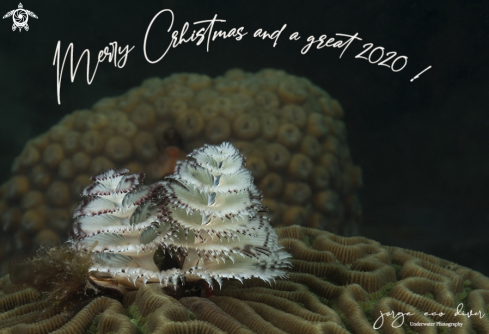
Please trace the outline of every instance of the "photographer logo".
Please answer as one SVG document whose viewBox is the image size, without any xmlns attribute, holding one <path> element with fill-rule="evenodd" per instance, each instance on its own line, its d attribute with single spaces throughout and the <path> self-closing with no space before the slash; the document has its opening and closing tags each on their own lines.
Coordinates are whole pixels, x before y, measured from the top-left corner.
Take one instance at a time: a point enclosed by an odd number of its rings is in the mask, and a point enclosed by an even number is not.
<svg viewBox="0 0 489 334">
<path fill-rule="evenodd" d="M 29 27 L 27 23 L 28 21 L 28 17 L 30 16 L 37 19 L 38 17 L 32 12 L 28 10 L 24 9 L 22 3 L 19 3 L 18 8 L 11 11 L 10 11 L 3 16 L 3 19 L 7 18 L 11 16 L 12 16 L 13 20 L 12 31 L 16 31 L 17 27 L 20 33 L 23 27 L 27 32 L 29 29 Z"/>
</svg>

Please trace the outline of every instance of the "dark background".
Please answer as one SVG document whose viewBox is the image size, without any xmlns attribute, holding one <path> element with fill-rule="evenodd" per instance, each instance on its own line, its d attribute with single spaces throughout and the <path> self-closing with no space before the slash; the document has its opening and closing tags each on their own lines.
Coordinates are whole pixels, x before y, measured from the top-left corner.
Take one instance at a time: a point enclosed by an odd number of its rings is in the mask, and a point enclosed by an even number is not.
<svg viewBox="0 0 489 334">
<path fill-rule="evenodd" d="M 424 251 L 465 265 L 489 275 L 488 247 L 489 241 L 488 201 L 489 169 L 488 64 L 489 6 L 487 2 L 437 1 L 313 1 L 292 1 L 168 0 L 147 2 L 89 1 L 68 3 L 64 1 L 23 1 L 24 8 L 33 11 L 39 18 L 29 18 L 30 31 L 11 32 L 12 18 L 0 20 L 0 183 L 8 179 L 11 162 L 19 153 L 27 140 L 46 131 L 66 114 L 78 109 L 88 108 L 102 97 L 119 95 L 150 77 L 164 77 L 177 72 L 198 72 L 214 77 L 234 67 L 254 72 L 264 68 L 276 68 L 308 78 L 343 103 L 353 161 L 363 168 L 364 186 L 360 196 L 365 210 L 362 234 L 386 244 Z M 184 23 L 198 21 L 211 19 L 215 14 L 228 22 L 216 24 L 214 30 L 244 27 L 248 35 L 240 42 L 230 39 L 213 41 L 208 53 L 204 45 L 187 44 L 171 50 L 160 63 L 148 64 L 143 55 L 144 34 L 153 16 L 164 8 L 173 9 L 175 16 L 173 30 L 180 29 Z M 118 69 L 111 63 L 101 62 L 92 85 L 86 84 L 86 59 L 82 62 L 74 83 L 70 82 L 67 67 L 61 89 L 61 106 L 56 102 L 56 70 L 52 65 L 57 41 L 62 43 L 63 55 L 69 43 L 74 42 L 76 60 L 85 48 L 91 50 L 92 70 L 97 52 L 115 40 L 122 46 L 135 46 L 124 68 Z M 400 73 L 356 58 L 365 42 L 408 57 L 408 65 Z M 364 40 L 352 43 L 340 60 L 341 50 L 329 48 L 317 50 L 313 47 L 305 56 L 299 53 L 309 35 L 334 37 L 334 33 L 357 34 Z M 169 15 L 165 14 L 154 25 L 149 42 L 150 57 L 157 58 L 167 47 L 171 38 L 168 32 Z M 258 27 L 271 32 L 282 27 L 285 22 L 287 27 L 274 49 L 272 41 L 253 38 L 252 34 Z M 17 1 L 1 1 L 0 12 L 5 13 L 18 7 Z M 297 30 L 302 37 L 300 41 L 288 41 L 288 35 Z M 409 80 L 431 64 L 431 68 L 413 82 Z"/>
</svg>

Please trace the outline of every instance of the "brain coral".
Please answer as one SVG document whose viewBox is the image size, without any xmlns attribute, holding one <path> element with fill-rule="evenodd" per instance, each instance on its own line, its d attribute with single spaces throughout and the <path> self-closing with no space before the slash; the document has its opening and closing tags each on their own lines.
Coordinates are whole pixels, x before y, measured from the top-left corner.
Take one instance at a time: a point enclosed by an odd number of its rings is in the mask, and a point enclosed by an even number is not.
<svg viewBox="0 0 489 334">
<path fill-rule="evenodd" d="M 1 280 L 0 305 L 0 333 L 7 333 L 67 333 L 286 333 L 354 333 L 359 334 L 379 333 L 374 324 L 384 333 L 489 333 L 489 321 L 487 317 L 463 315 L 468 312 L 486 314 L 489 310 L 489 279 L 478 272 L 426 254 L 399 248 L 382 246 L 378 242 L 361 237 L 342 237 L 325 231 L 297 226 L 276 229 L 280 245 L 293 255 L 293 271 L 288 279 L 269 284 L 258 279 L 246 280 L 243 285 L 237 281 L 226 281 L 221 290 L 216 289 L 210 298 L 188 297 L 177 299 L 169 296 L 156 285 L 147 285 L 136 291 L 126 293 L 121 301 L 106 297 L 97 297 L 75 314 L 69 310 L 59 315 L 47 308 L 42 297 L 33 288 L 17 287 L 9 282 L 8 275 Z M 376 321 L 389 312 L 410 312 L 403 321 L 393 322 L 393 316 L 384 316 L 383 323 Z M 460 323 L 460 327 L 449 328 L 441 324 Z M 438 325 L 418 327 L 410 323 L 421 323 Z M 462 314 L 456 314 L 458 306 Z"/>
<path fill-rule="evenodd" d="M 287 226 L 295 224 L 327 230 L 343 235 L 355 235 L 362 211 L 356 192 L 362 183 L 360 168 L 352 163 L 347 143 L 342 107 L 329 94 L 306 79 L 290 75 L 283 71 L 267 69 L 254 74 L 232 69 L 224 75 L 213 79 L 205 75 L 191 74 L 176 74 L 163 79 L 154 78 L 118 97 L 102 99 L 89 110 L 78 110 L 66 116 L 47 132 L 29 141 L 12 165 L 12 176 L 0 189 L 0 213 L 2 229 L 0 244 L 0 258 L 10 256 L 18 250 L 34 250 L 41 242 L 59 239 L 65 240 L 72 223 L 71 214 L 81 192 L 90 182 L 90 176 L 112 168 L 128 168 L 131 173 L 145 172 L 149 182 L 153 182 L 172 172 L 176 161 L 197 147 L 229 141 L 247 156 L 247 165 L 264 197 L 264 203 L 272 212 L 272 226 Z"/>
</svg>

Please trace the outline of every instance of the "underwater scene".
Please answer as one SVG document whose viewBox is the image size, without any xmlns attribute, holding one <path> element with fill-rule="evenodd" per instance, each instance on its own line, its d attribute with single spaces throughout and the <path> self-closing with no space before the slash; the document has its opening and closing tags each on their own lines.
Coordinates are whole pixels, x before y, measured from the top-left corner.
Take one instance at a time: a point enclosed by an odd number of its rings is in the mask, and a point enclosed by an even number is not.
<svg viewBox="0 0 489 334">
<path fill-rule="evenodd" d="M 484 2 L 358 1 L 265 1 L 203 0 L 44 2 L 0 2 L 0 155 L 0 333 L 139 333 L 333 333 L 338 334 L 489 333 L 489 148 L 488 77 L 489 4 Z"/>
</svg>

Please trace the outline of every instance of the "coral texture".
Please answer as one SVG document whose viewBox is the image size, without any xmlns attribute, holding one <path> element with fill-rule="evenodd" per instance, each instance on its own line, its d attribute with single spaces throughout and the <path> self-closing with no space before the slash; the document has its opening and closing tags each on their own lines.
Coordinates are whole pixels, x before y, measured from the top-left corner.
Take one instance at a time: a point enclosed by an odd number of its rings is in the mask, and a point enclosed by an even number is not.
<svg viewBox="0 0 489 334">
<path fill-rule="evenodd" d="M 222 289 L 215 289 L 211 298 L 187 297 L 177 299 L 170 297 L 156 285 L 148 285 L 126 294 L 121 302 L 105 297 L 95 299 L 75 315 L 68 312 L 63 316 L 47 311 L 40 322 L 39 314 L 46 306 L 33 288 L 15 288 L 5 276 L 1 281 L 0 306 L 0 333 L 48 332 L 58 327 L 57 333 L 162 333 L 314 333 L 361 334 L 380 333 L 372 327 L 383 312 L 412 312 L 406 316 L 402 327 L 400 320 L 393 322 L 393 316 L 385 316 L 383 324 L 377 322 L 376 326 L 384 333 L 489 333 L 489 317 L 457 315 L 457 306 L 462 304 L 461 312 L 487 314 L 489 310 L 489 278 L 475 271 L 423 253 L 392 247 L 383 246 L 376 242 L 362 237 L 342 237 L 324 231 L 296 226 L 276 229 L 280 245 L 293 255 L 293 271 L 288 279 L 269 284 L 259 279 L 246 280 L 243 284 L 236 281 L 225 281 Z M 461 327 L 450 328 L 442 326 L 415 327 L 411 323 L 460 323 Z"/>
<path fill-rule="evenodd" d="M 257 276 L 267 282 L 278 277 L 285 277 L 290 264 L 287 260 L 290 256 L 278 246 L 276 233 L 271 227 L 266 215 L 267 209 L 261 202 L 262 196 L 254 184 L 252 175 L 245 167 L 245 159 L 235 147 L 226 142 L 218 146 L 207 145 L 192 152 L 187 160 L 178 163 L 174 173 L 165 180 L 148 186 L 140 186 L 143 174 L 125 175 L 129 170 L 110 170 L 93 177 L 94 183 L 86 187 L 82 193 L 87 198 L 76 207 L 74 214 L 75 221 L 71 241 L 75 249 L 92 251 L 92 264 L 93 280 L 100 276 L 107 285 L 107 275 L 124 286 L 132 288 L 140 287 L 148 283 L 158 283 L 163 286 L 183 284 L 188 281 L 204 279 L 211 288 L 215 279 L 221 286 L 223 278 L 243 280 Z"/>
<path fill-rule="evenodd" d="M 329 94 L 306 79 L 290 75 L 282 71 L 266 69 L 254 74 L 232 69 L 224 75 L 213 79 L 205 75 L 191 74 L 176 74 L 163 79 L 154 78 L 118 97 L 101 99 L 90 110 L 78 110 L 66 116 L 47 132 L 29 141 L 20 155 L 13 163 L 11 178 L 0 189 L 0 213 L 2 229 L 0 240 L 0 253 L 7 257 L 20 250 L 35 250 L 40 243 L 57 239 L 65 240 L 72 223 L 71 215 L 82 191 L 90 182 L 90 176 L 112 168 L 128 168 L 131 173 L 145 172 L 148 182 L 154 182 L 173 172 L 177 160 L 206 143 L 215 144 L 230 140 L 247 158 L 247 167 L 252 173 L 258 187 L 264 195 L 264 204 L 271 210 L 271 226 L 286 226 L 295 224 L 327 230 L 342 235 L 356 235 L 361 213 L 361 207 L 356 193 L 362 182 L 360 168 L 352 163 L 348 147 L 342 107 Z"/>
</svg>

